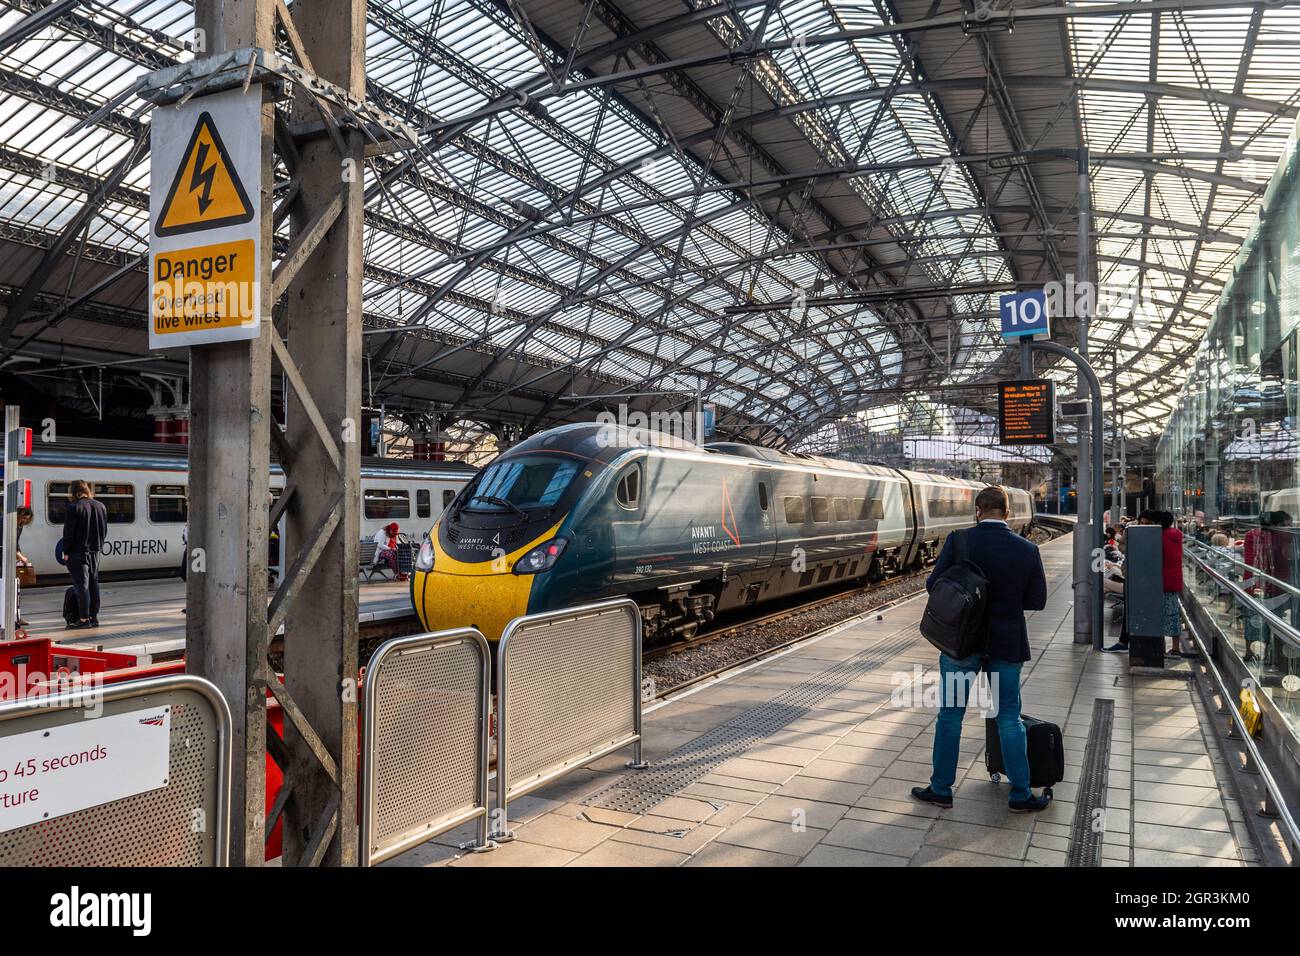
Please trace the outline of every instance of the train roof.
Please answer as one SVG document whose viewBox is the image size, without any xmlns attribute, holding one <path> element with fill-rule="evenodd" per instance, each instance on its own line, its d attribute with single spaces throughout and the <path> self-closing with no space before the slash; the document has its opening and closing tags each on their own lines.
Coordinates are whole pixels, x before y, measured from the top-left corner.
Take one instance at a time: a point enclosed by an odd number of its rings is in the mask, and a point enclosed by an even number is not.
<svg viewBox="0 0 1300 956">
<path fill-rule="evenodd" d="M 21 463 L 33 466 L 48 465 L 78 465 L 101 468 L 110 467 L 181 471 L 188 469 L 188 445 L 74 437 L 58 438 L 56 442 L 42 443 L 34 437 L 32 454 L 21 459 Z M 457 461 L 437 462 L 363 456 L 361 462 L 362 471 L 369 476 L 405 477 L 410 476 L 431 476 L 468 479 L 478 472 L 476 467 Z M 273 460 L 271 465 L 273 473 L 279 471 L 279 465 Z"/>
<path fill-rule="evenodd" d="M 990 486 L 990 482 L 955 477 L 941 474 L 908 470 L 900 471 L 915 482 L 980 489 Z"/>
<path fill-rule="evenodd" d="M 775 449 L 736 442 L 713 442 L 704 446 L 705 451 L 755 459 L 780 464 L 821 467 L 831 470 L 846 471 L 879 476 L 897 476 L 898 470 L 887 466 L 857 462 L 795 452 L 783 452 Z"/>
<path fill-rule="evenodd" d="M 596 421 L 566 424 L 540 432 L 510 447 L 503 454 L 550 452 L 565 452 L 593 459 L 610 459 L 612 452 L 641 448 L 663 448 L 687 451 L 701 451 L 695 443 L 649 428 L 634 428 L 621 424 Z"/>
<path fill-rule="evenodd" d="M 788 453 L 769 448 L 736 442 L 712 442 L 701 446 L 671 434 L 649 428 L 633 428 L 618 422 L 596 421 L 563 425 L 537 434 L 509 448 L 504 454 L 563 452 L 603 461 L 615 460 L 622 452 L 643 448 L 699 454 L 704 453 L 737 457 L 779 465 L 879 476 L 898 476 L 897 470 L 888 467 L 797 453 Z"/>
</svg>

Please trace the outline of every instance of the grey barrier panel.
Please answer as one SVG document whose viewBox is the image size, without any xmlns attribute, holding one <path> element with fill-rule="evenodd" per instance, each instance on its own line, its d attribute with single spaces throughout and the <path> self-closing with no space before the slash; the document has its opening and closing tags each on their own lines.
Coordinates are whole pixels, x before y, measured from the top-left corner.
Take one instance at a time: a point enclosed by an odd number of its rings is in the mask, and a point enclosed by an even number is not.
<svg viewBox="0 0 1300 956">
<path fill-rule="evenodd" d="M 158 726 L 162 714 L 170 721 L 166 770 L 160 786 L 0 833 L 0 866 L 227 866 L 229 861 L 231 730 L 230 711 L 218 689 L 208 681 L 192 675 L 174 675 L 114 685 L 84 686 L 45 698 L 31 698 L 0 705 L 0 739 L 34 732 L 56 741 L 61 732 L 76 732 L 74 725 L 115 717 L 130 723 L 130 715 L 138 712 L 137 722 Z"/>
<path fill-rule="evenodd" d="M 491 654 L 485 638 L 473 627 L 396 638 L 382 644 L 371 658 L 365 681 L 362 836 L 363 858 L 367 866 L 382 862 L 449 829 L 479 818 L 479 839 L 474 849 L 488 849 L 487 823 Z"/>
<path fill-rule="evenodd" d="M 497 804 L 493 825 L 494 839 L 509 840 L 507 802 L 624 746 L 636 745 L 631 766 L 641 766 L 641 617 L 636 603 L 625 598 L 516 618 L 508 625 L 497 647 Z"/>
</svg>

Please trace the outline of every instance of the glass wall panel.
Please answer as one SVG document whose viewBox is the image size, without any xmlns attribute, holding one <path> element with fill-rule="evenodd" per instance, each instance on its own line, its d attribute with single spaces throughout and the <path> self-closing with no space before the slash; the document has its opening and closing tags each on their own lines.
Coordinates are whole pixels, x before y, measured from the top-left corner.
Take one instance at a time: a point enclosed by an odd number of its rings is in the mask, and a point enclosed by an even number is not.
<svg viewBox="0 0 1300 956">
<path fill-rule="evenodd" d="M 1188 531 L 1189 547 L 1201 561 L 1189 558 L 1187 592 L 1225 633 L 1229 644 L 1295 732 L 1300 728 L 1300 448 L 1296 434 L 1300 397 L 1300 166 L 1294 136 L 1266 193 L 1256 225 L 1245 240 L 1156 452 L 1157 485 L 1164 508 L 1173 512 Z"/>
</svg>

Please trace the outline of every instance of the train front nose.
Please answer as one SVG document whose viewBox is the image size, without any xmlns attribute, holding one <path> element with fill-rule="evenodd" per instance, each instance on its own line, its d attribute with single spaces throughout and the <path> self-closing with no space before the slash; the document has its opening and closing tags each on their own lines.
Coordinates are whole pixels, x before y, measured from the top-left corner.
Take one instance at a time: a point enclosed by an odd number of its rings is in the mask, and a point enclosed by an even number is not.
<svg viewBox="0 0 1300 956">
<path fill-rule="evenodd" d="M 440 542 L 436 530 L 422 547 L 412 582 L 413 604 L 424 627 L 431 632 L 462 627 L 475 627 L 491 642 L 498 641 L 510 620 L 528 613 L 538 574 L 514 573 L 518 563 L 539 545 L 554 536 L 554 528 L 539 538 L 508 554 L 498 553 L 481 561 L 465 560 L 449 555 Z"/>
</svg>

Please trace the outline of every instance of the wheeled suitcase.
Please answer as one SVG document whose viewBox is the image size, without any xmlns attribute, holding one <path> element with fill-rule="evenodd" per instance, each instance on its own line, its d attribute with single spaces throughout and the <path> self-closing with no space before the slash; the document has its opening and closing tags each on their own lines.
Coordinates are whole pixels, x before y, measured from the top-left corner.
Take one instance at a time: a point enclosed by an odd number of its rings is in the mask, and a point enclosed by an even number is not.
<svg viewBox="0 0 1300 956">
<path fill-rule="evenodd" d="M 1027 740 L 1027 753 L 1030 772 L 1030 787 L 1043 788 L 1044 796 L 1051 797 L 1053 785 L 1064 779 L 1064 757 L 1063 740 L 1060 728 L 1055 724 L 1022 714 Z M 992 781 L 997 782 L 1006 772 L 1003 762 L 1001 744 L 996 719 L 986 717 L 986 765 Z"/>
<path fill-rule="evenodd" d="M 79 608 L 76 591 L 74 587 L 68 587 L 65 592 L 63 601 L 62 612 L 66 625 L 70 627 L 78 623 L 80 616 Z"/>
</svg>

